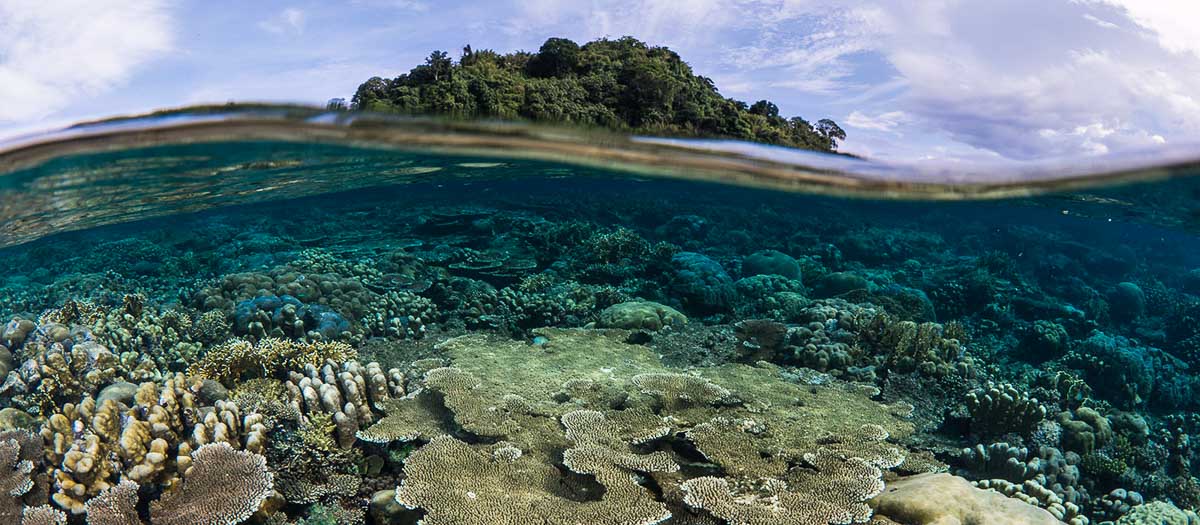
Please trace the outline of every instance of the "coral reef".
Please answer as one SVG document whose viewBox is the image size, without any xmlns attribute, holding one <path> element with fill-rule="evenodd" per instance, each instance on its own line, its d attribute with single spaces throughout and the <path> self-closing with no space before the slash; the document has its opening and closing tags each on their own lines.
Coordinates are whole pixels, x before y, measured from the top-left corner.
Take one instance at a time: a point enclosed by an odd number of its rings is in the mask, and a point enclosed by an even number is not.
<svg viewBox="0 0 1200 525">
<path fill-rule="evenodd" d="M 965 206 L 839 201 L 647 180 L 592 180 L 551 166 L 493 163 L 498 180 L 473 179 L 484 163 L 410 158 L 394 151 L 375 160 L 320 149 L 304 159 L 341 159 L 326 175 L 339 181 L 360 172 L 386 177 L 454 174 L 433 184 L 201 212 L 128 227 L 59 235 L 2 250 L 0 276 L 0 521 L 110 525 L 168 522 L 299 524 L 479 523 L 530 520 L 551 523 L 918 523 L 1056 519 L 1073 525 L 1187 520 L 1200 507 L 1199 440 L 1200 262 L 1176 228 L 1142 229 L 1140 207 L 1104 208 L 1126 200 L 1072 196 Z M 308 169 L 310 161 L 282 158 L 237 161 L 200 150 L 193 156 L 110 165 L 114 173 L 210 158 L 200 174 Z M 214 480 L 207 455 L 247 483 L 221 482 L 236 498 L 205 498 Z M 510 187 L 497 181 L 532 169 L 547 176 Z M 955 496 L 924 504 L 920 496 L 934 490 Z M 910 475 L 948 470 L 957 477 Z"/>
</svg>

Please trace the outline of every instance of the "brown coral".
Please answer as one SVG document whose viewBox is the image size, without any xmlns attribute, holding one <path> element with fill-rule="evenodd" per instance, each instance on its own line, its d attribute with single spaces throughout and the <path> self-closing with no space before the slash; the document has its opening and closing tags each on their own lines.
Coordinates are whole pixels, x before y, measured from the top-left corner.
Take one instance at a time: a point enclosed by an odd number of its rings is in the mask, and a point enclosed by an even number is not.
<svg viewBox="0 0 1200 525">
<path fill-rule="evenodd" d="M 151 521 L 156 525 L 226 525 L 239 523 L 252 515 L 273 491 L 273 477 L 266 464 L 266 459 L 260 455 L 237 450 L 225 443 L 216 443 L 200 447 L 192 453 L 192 467 L 185 473 L 182 485 L 175 490 L 165 494 L 150 506 Z"/>
</svg>

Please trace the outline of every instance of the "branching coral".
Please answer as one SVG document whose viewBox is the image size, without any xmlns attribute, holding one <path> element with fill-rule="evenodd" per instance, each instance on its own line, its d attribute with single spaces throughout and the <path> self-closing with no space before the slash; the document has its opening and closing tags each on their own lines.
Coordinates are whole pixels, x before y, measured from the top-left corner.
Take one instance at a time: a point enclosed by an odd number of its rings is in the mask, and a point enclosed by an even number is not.
<svg viewBox="0 0 1200 525">
<path fill-rule="evenodd" d="M 1032 398 L 1008 384 L 990 384 L 985 388 L 969 393 L 964 401 L 971 416 L 971 425 L 972 431 L 982 435 L 999 435 L 1010 432 L 1030 432 L 1046 415 L 1046 408 L 1040 404 L 1036 398 Z"/>
<path fill-rule="evenodd" d="M 353 360 L 357 354 L 354 348 L 345 343 L 334 341 L 303 342 L 276 338 L 264 338 L 255 343 L 240 339 L 234 339 L 212 348 L 188 369 L 190 375 L 226 382 L 230 382 L 247 377 L 269 377 L 285 371 L 303 370 L 306 365 L 319 366 L 330 360 L 338 363 Z"/>
<path fill-rule="evenodd" d="M 120 477 L 144 484 L 157 482 L 170 487 L 177 481 L 178 475 L 192 465 L 192 454 L 198 447 L 213 443 L 223 443 L 260 454 L 265 448 L 267 432 L 262 415 L 253 413 L 243 414 L 233 402 L 218 401 L 214 407 L 200 407 L 189 388 L 191 383 L 182 376 L 176 376 L 163 384 L 145 383 L 138 389 L 133 407 L 126 410 L 111 399 L 98 406 L 90 396 L 78 404 L 67 404 L 49 418 L 40 432 L 46 445 L 44 461 L 53 467 L 53 474 L 58 490 L 52 497 L 56 504 L 76 514 L 84 512 L 86 502 L 115 484 Z"/>
<path fill-rule="evenodd" d="M 351 446 L 359 429 L 374 423 L 377 418 L 372 410 L 382 410 L 393 398 L 404 396 L 404 377 L 398 369 L 391 369 L 385 373 L 378 363 L 372 362 L 364 366 L 356 361 L 347 361 L 340 364 L 328 360 L 320 369 L 310 364 L 304 367 L 304 373 L 292 372 L 288 381 L 285 385 L 289 401 L 298 413 L 306 415 L 323 414 L 328 416 L 334 425 L 339 445 L 344 448 Z"/>
<path fill-rule="evenodd" d="M 20 525 L 67 525 L 67 515 L 62 512 L 47 505 L 32 507 L 25 507 L 23 510 Z"/>
<path fill-rule="evenodd" d="M 924 375 L 940 377 L 955 373 L 969 372 L 962 358 L 962 345 L 956 334 L 945 326 L 931 322 L 920 323 L 898 320 L 885 313 L 880 313 L 866 325 L 860 335 L 864 342 L 882 354 L 884 364 L 888 369 L 903 373 L 917 371 Z"/>
<path fill-rule="evenodd" d="M 41 456 L 41 441 L 37 436 L 25 431 L 0 432 L 0 518 L 6 522 L 16 522 L 21 512 L 20 498 L 26 495 L 34 486 L 34 469 Z"/>
</svg>

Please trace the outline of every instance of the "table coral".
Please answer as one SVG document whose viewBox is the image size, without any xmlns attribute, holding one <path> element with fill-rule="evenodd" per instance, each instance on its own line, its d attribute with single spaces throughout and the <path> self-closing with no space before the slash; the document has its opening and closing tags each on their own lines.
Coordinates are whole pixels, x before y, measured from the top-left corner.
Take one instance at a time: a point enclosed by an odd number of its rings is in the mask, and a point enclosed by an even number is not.
<svg viewBox="0 0 1200 525">
<path fill-rule="evenodd" d="M 535 523 L 570 525 L 580 523 L 603 525 L 647 525 L 661 522 L 671 516 L 661 504 L 654 501 L 648 490 L 640 486 L 628 475 L 601 468 L 597 480 L 605 486 L 604 496 L 597 500 L 576 501 L 547 489 L 560 483 L 558 474 L 552 466 L 521 456 L 487 454 L 449 436 L 440 436 L 412 454 L 405 463 L 406 478 L 395 494 L 395 500 L 406 507 L 426 509 L 424 522 L 430 525 L 495 525 Z"/>
<path fill-rule="evenodd" d="M 227 443 L 216 443 L 202 446 L 192 453 L 193 466 L 184 473 L 182 484 L 174 491 L 168 492 L 150 506 L 151 521 L 156 525 L 222 525 L 241 522 L 252 515 L 273 491 L 273 478 L 262 455 L 236 450 Z"/>
</svg>

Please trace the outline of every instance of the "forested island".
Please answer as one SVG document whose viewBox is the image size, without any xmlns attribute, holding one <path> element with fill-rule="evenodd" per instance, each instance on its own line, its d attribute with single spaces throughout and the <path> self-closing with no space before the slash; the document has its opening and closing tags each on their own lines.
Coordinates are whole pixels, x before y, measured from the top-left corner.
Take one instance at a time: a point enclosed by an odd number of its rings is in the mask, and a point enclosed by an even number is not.
<svg viewBox="0 0 1200 525">
<path fill-rule="evenodd" d="M 711 79 L 697 74 L 678 54 L 665 47 L 651 46 L 630 36 L 618 39 L 600 39 L 581 45 L 564 38 L 549 38 L 536 53 L 521 51 L 505 54 L 465 47 L 457 63 L 445 51 L 435 51 L 421 64 L 393 79 L 372 77 L 357 88 L 350 105 L 353 109 L 384 112 L 443 115 L 466 118 L 524 119 L 536 122 L 563 123 L 658 135 L 738 139 L 822 151 L 834 151 L 846 133 L 831 119 L 820 119 L 814 124 L 800 117 L 785 118 L 774 103 L 763 100 L 750 104 L 722 96 Z"/>
</svg>

